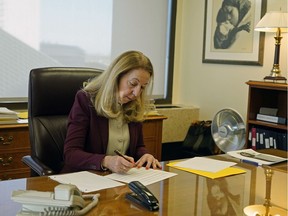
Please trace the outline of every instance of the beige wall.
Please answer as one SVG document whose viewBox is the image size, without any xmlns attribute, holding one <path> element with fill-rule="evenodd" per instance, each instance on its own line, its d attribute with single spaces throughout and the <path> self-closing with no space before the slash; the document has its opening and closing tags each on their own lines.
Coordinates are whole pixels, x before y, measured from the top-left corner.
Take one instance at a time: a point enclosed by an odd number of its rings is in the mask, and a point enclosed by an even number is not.
<svg viewBox="0 0 288 216">
<path fill-rule="evenodd" d="M 196 106 L 200 108 L 200 120 L 212 119 L 215 113 L 223 108 L 230 107 L 237 110 L 243 117 L 245 121 L 246 117 L 247 102 L 248 90 L 248 86 L 244 83 L 249 80 L 262 80 L 267 75 L 269 75 L 273 64 L 274 54 L 274 34 L 266 34 L 265 38 L 264 61 L 263 66 L 237 65 L 202 63 L 203 34 L 204 26 L 204 16 L 205 0 L 178 0 L 176 35 L 175 60 L 174 73 L 173 98 L 173 104 L 183 104 Z M 287 49 L 288 45 L 287 34 L 283 34 L 280 57 L 280 67 L 283 75 L 287 76 Z M 287 0 L 267 0 L 267 11 L 278 10 L 287 11 Z"/>
</svg>

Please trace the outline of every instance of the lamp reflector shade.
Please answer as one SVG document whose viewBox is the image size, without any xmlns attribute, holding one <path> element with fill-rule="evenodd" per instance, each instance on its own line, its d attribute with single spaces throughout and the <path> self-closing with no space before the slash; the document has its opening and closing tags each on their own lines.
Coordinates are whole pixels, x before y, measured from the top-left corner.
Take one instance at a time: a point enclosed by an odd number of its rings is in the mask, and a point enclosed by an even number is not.
<svg viewBox="0 0 288 216">
<path fill-rule="evenodd" d="M 273 11 L 266 13 L 258 23 L 255 28 L 255 31 L 270 32 L 277 32 L 277 29 L 280 28 L 281 32 L 288 32 L 288 13 L 286 12 L 276 11 Z"/>
</svg>

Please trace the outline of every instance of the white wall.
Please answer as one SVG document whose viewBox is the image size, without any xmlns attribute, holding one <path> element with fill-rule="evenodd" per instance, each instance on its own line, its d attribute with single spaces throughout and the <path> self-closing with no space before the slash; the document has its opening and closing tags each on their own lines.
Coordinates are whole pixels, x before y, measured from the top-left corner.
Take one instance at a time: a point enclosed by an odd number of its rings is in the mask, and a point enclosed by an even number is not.
<svg viewBox="0 0 288 216">
<path fill-rule="evenodd" d="M 265 38 L 264 59 L 263 66 L 237 65 L 220 64 L 202 63 L 203 36 L 204 24 L 204 16 L 205 0 L 178 0 L 176 35 L 175 60 L 174 71 L 173 98 L 173 104 L 181 104 L 198 106 L 200 109 L 200 120 L 212 119 L 215 113 L 224 108 L 229 107 L 237 110 L 245 120 L 246 118 L 248 94 L 248 86 L 244 83 L 250 80 L 254 80 L 261 81 L 267 75 L 269 75 L 272 68 L 274 57 L 274 51 L 275 45 L 274 34 L 266 34 Z M 280 67 L 283 75 L 287 77 L 287 60 L 288 34 L 282 34 L 283 37 L 282 41 L 280 57 Z M 287 0 L 267 0 L 267 11 L 280 10 L 287 11 Z"/>
</svg>

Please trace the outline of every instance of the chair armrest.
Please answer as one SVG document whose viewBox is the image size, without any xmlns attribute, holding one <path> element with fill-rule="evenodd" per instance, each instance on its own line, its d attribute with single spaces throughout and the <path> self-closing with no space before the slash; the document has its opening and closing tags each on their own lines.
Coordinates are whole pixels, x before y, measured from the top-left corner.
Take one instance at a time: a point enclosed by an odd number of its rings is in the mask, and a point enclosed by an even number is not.
<svg viewBox="0 0 288 216">
<path fill-rule="evenodd" d="M 22 162 L 26 164 L 28 166 L 35 172 L 40 176 L 43 176 L 55 174 L 53 170 L 47 166 L 42 163 L 38 158 L 30 156 L 31 155 L 27 155 L 22 157 Z"/>
</svg>

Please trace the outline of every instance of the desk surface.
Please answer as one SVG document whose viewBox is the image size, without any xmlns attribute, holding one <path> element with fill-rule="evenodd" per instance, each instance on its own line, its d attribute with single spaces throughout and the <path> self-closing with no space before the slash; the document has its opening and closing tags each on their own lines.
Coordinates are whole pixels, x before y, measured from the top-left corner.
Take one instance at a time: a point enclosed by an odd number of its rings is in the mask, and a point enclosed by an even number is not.
<svg viewBox="0 0 288 216">
<path fill-rule="evenodd" d="M 223 187 L 227 186 L 226 190 L 231 195 L 227 195 L 230 205 L 230 211 L 236 211 L 236 215 L 241 215 L 245 206 L 264 203 L 266 181 L 263 168 L 239 163 L 238 166 L 248 171 L 243 174 L 212 180 L 170 167 L 166 166 L 166 162 L 162 162 L 165 170 L 179 174 L 171 178 L 148 186 L 148 187 L 159 200 L 160 208 L 159 212 L 151 212 L 141 207 L 135 205 L 125 199 L 125 193 L 129 191 L 127 185 L 119 187 L 107 189 L 99 191 L 100 197 L 98 205 L 86 215 L 200 215 L 210 215 L 210 209 L 214 208 L 213 211 L 216 212 L 218 207 L 224 199 L 221 192 L 214 188 L 214 199 L 208 195 L 208 185 L 218 183 Z M 10 180 L 0 182 L 0 212 L 5 212 L 6 216 L 15 215 L 21 209 L 21 205 L 15 202 L 11 201 L 11 191 L 21 189 L 47 191 L 52 191 L 58 183 L 47 177 L 33 177 L 33 178 Z M 276 206 L 287 209 L 287 162 L 272 167 L 274 172 L 272 178 L 271 203 Z M 230 160 L 227 155 L 212 156 L 217 159 Z M 287 155 L 287 153 L 280 152 L 280 155 Z"/>
</svg>

